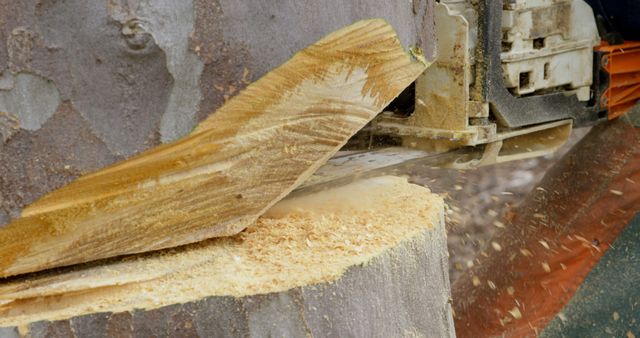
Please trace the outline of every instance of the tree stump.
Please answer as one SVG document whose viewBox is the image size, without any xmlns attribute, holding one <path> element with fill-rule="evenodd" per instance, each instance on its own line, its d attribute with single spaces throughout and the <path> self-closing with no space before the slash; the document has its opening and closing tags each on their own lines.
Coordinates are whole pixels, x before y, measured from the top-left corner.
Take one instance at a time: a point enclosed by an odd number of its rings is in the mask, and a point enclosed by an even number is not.
<svg viewBox="0 0 640 338">
<path fill-rule="evenodd" d="M 328 336 L 387 337 L 416 336 L 437 337 L 454 336 L 447 268 L 447 251 L 443 218 L 443 200 L 423 188 L 396 177 L 379 177 L 316 193 L 281 201 L 255 224 L 236 236 L 211 240 L 174 249 L 139 256 L 114 259 L 8 279 L 0 287 L 0 326 L 5 337 L 28 335 L 32 337 L 64 336 L 91 337 L 128 336 L 278 337 Z"/>
</svg>

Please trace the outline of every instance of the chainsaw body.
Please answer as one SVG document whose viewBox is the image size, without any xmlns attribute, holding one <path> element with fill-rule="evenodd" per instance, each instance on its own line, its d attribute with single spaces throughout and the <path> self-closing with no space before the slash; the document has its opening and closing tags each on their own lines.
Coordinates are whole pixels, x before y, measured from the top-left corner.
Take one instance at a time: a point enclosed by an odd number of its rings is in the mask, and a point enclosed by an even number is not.
<svg viewBox="0 0 640 338">
<path fill-rule="evenodd" d="M 640 97 L 637 87 L 640 64 L 637 44 L 610 45 L 600 37 L 603 33 L 592 7 L 583 0 L 545 0 L 529 1 L 499 1 L 442 1 L 434 5 L 437 54 L 436 62 L 405 92 L 352 141 L 355 148 L 395 145 L 438 153 L 462 147 L 477 147 L 482 156 L 469 162 L 457 161 L 451 166 L 466 168 L 544 155 L 555 151 L 567 141 L 573 127 L 587 126 L 624 114 Z"/>
</svg>

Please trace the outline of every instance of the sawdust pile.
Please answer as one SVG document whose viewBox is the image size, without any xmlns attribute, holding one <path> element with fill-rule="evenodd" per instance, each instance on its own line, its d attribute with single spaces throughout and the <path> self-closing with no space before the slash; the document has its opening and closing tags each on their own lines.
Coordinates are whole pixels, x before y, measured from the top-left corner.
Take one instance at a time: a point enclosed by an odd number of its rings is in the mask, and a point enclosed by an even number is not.
<svg viewBox="0 0 640 338">
<path fill-rule="evenodd" d="M 442 220 L 443 203 L 440 197 L 430 193 L 428 189 L 408 183 L 406 179 L 395 177 L 381 177 L 358 182 L 312 195 L 282 201 L 274 207 L 254 225 L 234 237 L 212 240 L 180 249 L 135 259 L 129 259 L 104 266 L 89 267 L 59 275 L 48 276 L 0 286 L 0 326 L 31 322 L 42 319 L 61 319 L 87 313 L 110 311 L 117 312 L 140 308 L 155 308 L 166 305 L 191 301 L 210 296 L 242 296 L 285 291 L 295 287 L 337 280 L 349 267 L 366 263 L 372 258 L 403 241 L 408 240 Z"/>
</svg>

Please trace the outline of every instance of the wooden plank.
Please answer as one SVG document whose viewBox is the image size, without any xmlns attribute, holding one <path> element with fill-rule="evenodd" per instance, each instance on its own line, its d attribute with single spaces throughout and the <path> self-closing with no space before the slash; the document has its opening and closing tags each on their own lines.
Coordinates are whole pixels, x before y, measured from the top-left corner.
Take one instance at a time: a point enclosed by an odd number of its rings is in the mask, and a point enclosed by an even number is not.
<svg viewBox="0 0 640 338">
<path fill-rule="evenodd" d="M 302 182 L 335 153 L 352 136 L 423 72 L 427 65 L 422 58 L 419 62 L 404 51 L 391 26 L 381 19 L 361 21 L 333 33 L 298 53 L 290 60 L 251 85 L 200 124 L 190 136 L 170 144 L 157 147 L 131 159 L 89 175 L 45 196 L 24 210 L 21 217 L 0 230 L 0 276 L 7 276 L 115 256 L 155 250 L 195 242 L 207 238 L 235 234 L 254 222 L 258 216 Z"/>
<path fill-rule="evenodd" d="M 447 272 L 447 252 L 443 199 L 425 188 L 408 183 L 407 179 L 387 176 L 367 179 L 313 194 L 281 201 L 244 232 L 232 237 L 220 238 L 144 255 L 138 258 L 99 264 L 86 264 L 23 276 L 15 276 L 0 286 L 0 327 L 7 326 L 6 331 L 20 327 L 19 333 L 30 337 L 57 336 L 109 336 L 294 337 L 303 336 L 326 337 L 402 337 L 448 337 L 454 335 Z M 115 334 L 114 327 L 123 329 Z"/>
</svg>

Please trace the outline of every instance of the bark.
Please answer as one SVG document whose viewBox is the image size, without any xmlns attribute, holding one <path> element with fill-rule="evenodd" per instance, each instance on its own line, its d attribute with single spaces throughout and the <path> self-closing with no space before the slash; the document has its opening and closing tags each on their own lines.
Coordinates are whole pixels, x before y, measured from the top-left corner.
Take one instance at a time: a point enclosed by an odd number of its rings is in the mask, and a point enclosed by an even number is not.
<svg viewBox="0 0 640 338">
<path fill-rule="evenodd" d="M 398 32 L 402 44 L 420 46 L 429 60 L 434 58 L 433 0 L 379 2 L 370 0 L 344 1 L 269 1 L 199 0 L 175 1 L 157 0 L 138 2 L 122 0 L 100 2 L 35 0 L 0 0 L 0 226 L 18 217 L 23 208 L 45 194 L 91 172 L 160 144 L 185 136 L 202 120 L 245 87 L 290 58 L 293 54 L 333 31 L 362 19 L 384 17 Z"/>
</svg>

